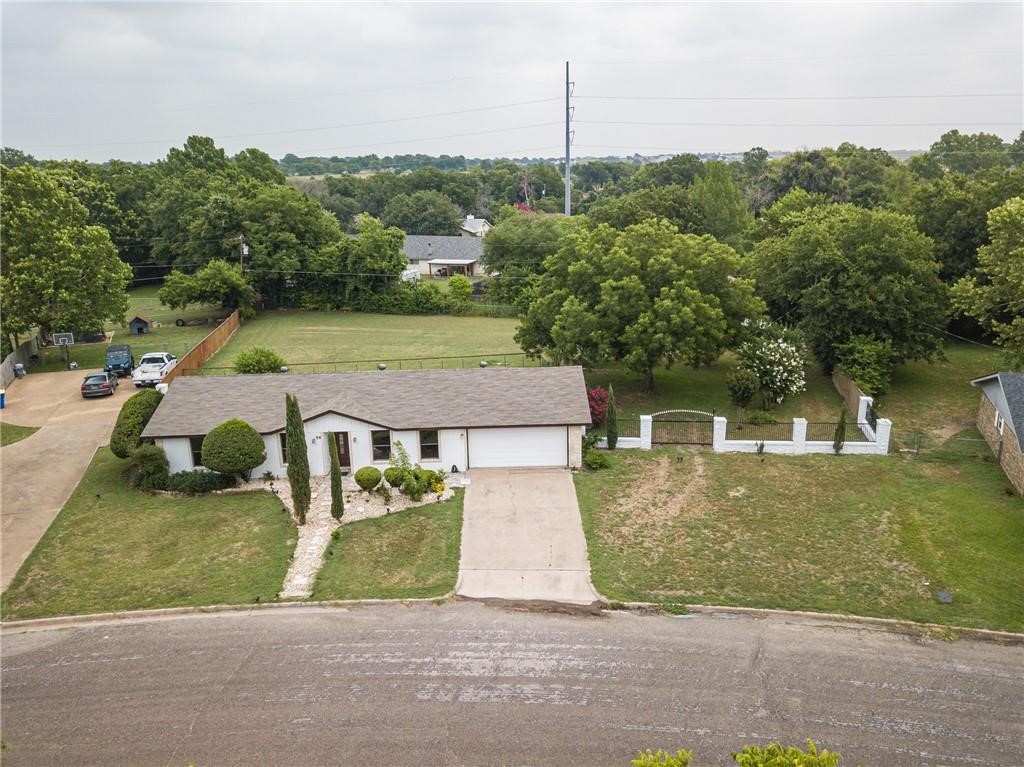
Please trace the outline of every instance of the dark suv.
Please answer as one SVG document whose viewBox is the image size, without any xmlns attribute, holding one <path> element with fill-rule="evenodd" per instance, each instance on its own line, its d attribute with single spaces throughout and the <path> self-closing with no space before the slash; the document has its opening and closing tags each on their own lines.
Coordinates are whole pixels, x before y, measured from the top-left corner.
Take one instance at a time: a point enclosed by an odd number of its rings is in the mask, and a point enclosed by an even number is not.
<svg viewBox="0 0 1024 767">
<path fill-rule="evenodd" d="M 107 348 L 104 370 L 120 377 L 130 376 L 135 366 L 135 362 L 131 349 L 128 345 L 120 344 L 122 345 L 112 345 Z"/>
</svg>

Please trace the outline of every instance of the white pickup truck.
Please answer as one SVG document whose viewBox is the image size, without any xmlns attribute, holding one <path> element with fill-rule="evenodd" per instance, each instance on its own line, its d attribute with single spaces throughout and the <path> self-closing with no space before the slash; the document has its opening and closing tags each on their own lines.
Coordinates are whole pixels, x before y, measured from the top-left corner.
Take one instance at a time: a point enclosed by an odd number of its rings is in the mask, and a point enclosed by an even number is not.
<svg viewBox="0 0 1024 767">
<path fill-rule="evenodd" d="M 177 357 L 165 352 L 145 353 L 132 373 L 132 380 L 136 388 L 155 386 L 163 381 L 164 377 L 177 365 Z"/>
</svg>

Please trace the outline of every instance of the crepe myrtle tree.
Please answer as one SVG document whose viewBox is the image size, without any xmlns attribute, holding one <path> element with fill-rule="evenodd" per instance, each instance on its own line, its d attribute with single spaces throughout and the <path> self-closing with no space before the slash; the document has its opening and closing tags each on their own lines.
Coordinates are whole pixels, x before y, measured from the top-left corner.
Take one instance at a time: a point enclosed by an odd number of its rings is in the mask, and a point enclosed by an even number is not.
<svg viewBox="0 0 1024 767">
<path fill-rule="evenodd" d="M 804 352 L 798 335 L 793 331 L 780 325 L 761 320 L 753 325 L 754 335 L 736 349 L 741 369 L 750 371 L 756 377 L 765 408 L 782 403 L 785 398 L 804 390 L 806 385 Z"/>
</svg>

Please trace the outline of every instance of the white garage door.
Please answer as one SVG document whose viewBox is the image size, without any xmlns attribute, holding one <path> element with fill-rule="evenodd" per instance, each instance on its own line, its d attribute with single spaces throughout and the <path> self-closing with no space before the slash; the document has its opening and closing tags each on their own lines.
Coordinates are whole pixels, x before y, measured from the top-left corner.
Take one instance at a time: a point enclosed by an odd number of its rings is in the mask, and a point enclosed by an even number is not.
<svg viewBox="0 0 1024 767">
<path fill-rule="evenodd" d="M 479 429 L 469 429 L 469 468 L 489 468 L 567 466 L 567 429 L 563 427 L 530 427 Z"/>
</svg>

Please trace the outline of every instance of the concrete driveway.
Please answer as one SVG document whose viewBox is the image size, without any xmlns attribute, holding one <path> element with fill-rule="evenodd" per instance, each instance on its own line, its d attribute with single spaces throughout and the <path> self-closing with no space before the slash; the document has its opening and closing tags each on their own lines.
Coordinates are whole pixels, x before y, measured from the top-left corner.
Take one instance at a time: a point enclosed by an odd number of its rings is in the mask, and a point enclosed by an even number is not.
<svg viewBox="0 0 1024 767">
<path fill-rule="evenodd" d="M 18 570 L 78 484 L 98 447 L 108 444 L 111 431 L 122 403 L 136 391 L 129 379 L 123 379 L 114 396 L 87 400 L 80 397 L 79 386 L 88 370 L 34 373 L 10 383 L 6 391 L 6 408 L 0 411 L 0 421 L 25 426 L 37 426 L 41 429 L 26 439 L 0 449 L 0 590 L 6 590 Z"/>
<path fill-rule="evenodd" d="M 539 600 L 588 605 L 600 598 L 591 584 L 587 549 L 571 473 L 557 469 L 488 469 L 470 471 L 471 484 L 466 488 L 460 567 L 456 591 L 458 595 L 475 598 L 496 598 L 514 600 Z"/>
</svg>

